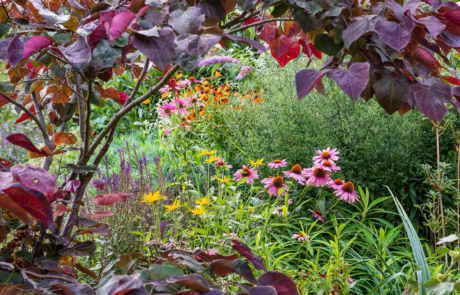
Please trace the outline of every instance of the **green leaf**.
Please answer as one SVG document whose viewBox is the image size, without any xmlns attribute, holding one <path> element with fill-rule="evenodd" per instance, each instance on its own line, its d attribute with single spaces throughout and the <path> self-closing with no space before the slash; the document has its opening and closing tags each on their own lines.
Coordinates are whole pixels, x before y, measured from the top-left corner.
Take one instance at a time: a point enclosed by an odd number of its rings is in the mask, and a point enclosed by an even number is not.
<svg viewBox="0 0 460 295">
<path fill-rule="evenodd" d="M 184 275 L 183 271 L 179 267 L 172 265 L 166 264 L 161 265 L 156 264 L 152 264 L 149 269 L 150 271 L 150 275 L 152 280 L 158 279 L 161 280 L 166 280 L 173 276 L 180 276 Z"/>
<path fill-rule="evenodd" d="M 436 251 L 438 254 L 446 254 L 450 252 L 450 249 L 443 247 L 439 247 L 441 248 L 437 248 Z"/>
<path fill-rule="evenodd" d="M 2 38 L 8 33 L 12 26 L 11 23 L 0 23 L 0 38 Z"/>
<path fill-rule="evenodd" d="M 72 32 L 66 33 L 61 32 L 57 32 L 52 36 L 55 41 L 61 45 L 70 41 L 71 37 L 73 33 Z"/>
<path fill-rule="evenodd" d="M 238 186 L 246 182 L 248 178 L 249 177 L 245 177 L 241 179 L 240 179 L 237 184 L 237 186 Z"/>
<path fill-rule="evenodd" d="M 328 37 L 328 35 L 324 33 L 319 35 L 315 37 L 314 43 L 315 49 L 316 49 L 330 56 L 333 56 L 337 55 L 344 46 L 343 43 L 337 44 L 335 44 L 334 39 L 334 37 Z"/>
<path fill-rule="evenodd" d="M 114 63 L 117 58 L 121 56 L 121 49 L 119 48 L 115 48 L 110 46 L 110 44 L 108 40 L 103 39 L 99 42 L 97 46 L 94 50 L 92 54 L 93 56 L 95 68 L 99 70 L 100 69 L 111 67 Z"/>
<path fill-rule="evenodd" d="M 208 234 L 206 230 L 201 228 L 196 228 L 192 227 L 192 230 L 196 232 L 197 233 L 207 236 Z"/>
</svg>

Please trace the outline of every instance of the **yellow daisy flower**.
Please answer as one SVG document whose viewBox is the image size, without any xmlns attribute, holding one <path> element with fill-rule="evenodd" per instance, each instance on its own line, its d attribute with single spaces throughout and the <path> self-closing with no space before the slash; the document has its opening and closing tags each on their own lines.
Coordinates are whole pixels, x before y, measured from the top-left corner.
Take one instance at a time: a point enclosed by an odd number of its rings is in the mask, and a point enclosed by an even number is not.
<svg viewBox="0 0 460 295">
<path fill-rule="evenodd" d="M 210 203 L 211 202 L 211 198 L 207 196 L 201 199 L 196 201 L 196 203 L 202 206 L 204 206 Z"/>
<path fill-rule="evenodd" d="M 257 161 L 255 162 L 251 160 L 249 160 L 250 164 L 253 165 L 254 169 L 255 168 L 258 166 L 262 166 L 266 164 L 263 164 L 264 159 L 263 158 L 261 159 L 257 159 Z"/>
<path fill-rule="evenodd" d="M 223 179 L 219 178 L 216 178 L 219 182 L 224 183 L 226 183 L 232 180 L 233 179 L 229 176 L 225 176 Z"/>
<path fill-rule="evenodd" d="M 181 207 L 183 206 L 179 204 L 181 203 L 177 200 L 176 199 L 172 205 L 164 205 L 165 208 L 169 211 L 173 211 L 179 208 L 180 207 Z"/>
<path fill-rule="evenodd" d="M 206 212 L 208 211 L 203 208 L 195 207 L 195 209 L 192 209 L 189 211 L 196 215 L 201 215 L 205 213 L 208 213 Z"/>
<path fill-rule="evenodd" d="M 167 199 L 167 197 L 165 196 L 161 196 L 159 191 L 157 191 L 157 192 L 153 194 L 151 191 L 147 196 L 147 194 L 145 195 L 143 200 L 142 202 L 151 204 L 162 199 Z"/>
<path fill-rule="evenodd" d="M 207 150 L 202 150 L 200 154 L 199 155 L 199 156 L 206 155 L 208 156 L 216 153 L 216 152 L 215 150 L 209 151 L 206 149 Z"/>
<path fill-rule="evenodd" d="M 217 162 L 219 160 L 219 156 L 215 156 L 211 155 L 209 159 L 205 160 L 205 163 L 210 164 Z"/>
<path fill-rule="evenodd" d="M 256 207 L 249 207 L 249 212 L 253 212 L 255 208 Z"/>
</svg>

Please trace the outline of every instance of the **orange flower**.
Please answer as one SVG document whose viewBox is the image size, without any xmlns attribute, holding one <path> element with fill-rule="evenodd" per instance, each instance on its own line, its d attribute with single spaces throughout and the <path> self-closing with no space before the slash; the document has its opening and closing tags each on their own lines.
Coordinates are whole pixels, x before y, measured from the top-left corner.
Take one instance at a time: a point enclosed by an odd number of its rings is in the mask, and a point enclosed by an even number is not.
<svg viewBox="0 0 460 295">
<path fill-rule="evenodd" d="M 196 80 L 195 77 L 192 76 L 188 78 L 188 80 L 193 82 L 194 81 Z"/>
</svg>

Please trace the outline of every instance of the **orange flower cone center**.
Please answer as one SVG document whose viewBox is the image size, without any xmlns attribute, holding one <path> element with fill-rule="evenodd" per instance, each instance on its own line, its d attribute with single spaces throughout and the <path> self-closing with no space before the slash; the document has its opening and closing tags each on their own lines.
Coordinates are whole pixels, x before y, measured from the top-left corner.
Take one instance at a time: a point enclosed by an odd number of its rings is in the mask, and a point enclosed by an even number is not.
<svg viewBox="0 0 460 295">
<path fill-rule="evenodd" d="M 326 175 L 326 173 L 324 169 L 320 168 L 315 168 L 313 171 L 314 176 L 318 177 L 319 178 L 325 177 Z"/>
<path fill-rule="evenodd" d="M 298 164 L 294 165 L 291 169 L 291 173 L 292 172 L 296 174 L 299 174 L 300 175 L 302 171 L 302 169 L 300 165 Z"/>
<path fill-rule="evenodd" d="M 241 175 L 245 177 L 249 176 L 251 172 L 249 168 L 246 167 L 241 170 Z"/>
<path fill-rule="evenodd" d="M 198 101 L 196 98 L 192 98 L 192 102 L 195 103 Z"/>
<path fill-rule="evenodd" d="M 353 193 L 354 191 L 354 186 L 352 182 L 346 182 L 343 186 L 343 191 L 344 191 L 348 193 Z"/>
<path fill-rule="evenodd" d="M 217 164 L 217 166 L 224 166 L 224 162 L 222 161 L 218 161 Z"/>
<path fill-rule="evenodd" d="M 276 177 L 274 177 L 272 182 L 274 186 L 278 188 L 282 188 L 284 184 L 284 181 L 282 177 L 278 176 Z"/>
<path fill-rule="evenodd" d="M 344 182 L 340 179 L 337 179 L 333 182 L 337 185 L 342 185 L 343 183 Z"/>
<path fill-rule="evenodd" d="M 323 152 L 321 157 L 326 160 L 330 158 L 331 156 L 329 152 Z"/>
<path fill-rule="evenodd" d="M 273 162 L 277 164 L 281 163 L 281 160 L 276 160 Z"/>
<path fill-rule="evenodd" d="M 329 161 L 327 160 L 323 162 L 323 166 L 331 168 L 329 167 L 332 167 L 332 163 Z"/>
<path fill-rule="evenodd" d="M 322 216 L 322 212 L 319 210 L 315 210 L 314 212 L 321 216 Z"/>
</svg>

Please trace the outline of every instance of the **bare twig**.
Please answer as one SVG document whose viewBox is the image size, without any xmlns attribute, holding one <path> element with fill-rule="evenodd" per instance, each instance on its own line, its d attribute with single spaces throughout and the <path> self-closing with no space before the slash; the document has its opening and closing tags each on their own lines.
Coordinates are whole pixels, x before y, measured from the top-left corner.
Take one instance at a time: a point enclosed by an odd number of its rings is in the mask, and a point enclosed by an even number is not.
<svg viewBox="0 0 460 295">
<path fill-rule="evenodd" d="M 239 22 L 240 22 L 241 18 L 242 20 L 247 14 L 247 10 L 240 15 L 232 20 L 220 26 L 218 26 L 222 29 L 224 29 L 232 26 Z"/>
<path fill-rule="evenodd" d="M 250 28 L 256 26 L 267 23 L 271 22 L 282 21 L 293 21 L 293 19 L 289 18 L 272 18 L 274 19 L 269 19 L 257 22 L 244 26 L 239 27 L 235 29 L 229 31 L 225 34 L 232 34 L 244 29 Z"/>
<path fill-rule="evenodd" d="M 92 82 L 88 80 L 88 95 L 86 105 L 85 130 L 84 144 L 83 157 L 84 158 L 86 162 L 89 158 L 88 154 L 89 155 L 88 151 L 90 146 L 90 134 L 91 130 L 90 125 L 91 107 L 92 87 Z"/>
<path fill-rule="evenodd" d="M 13 104 L 19 108 L 29 116 L 35 122 L 42 133 L 45 132 L 46 134 L 46 126 L 43 126 L 35 115 L 34 115 L 24 106 L 20 103 L 8 96 L 9 95 L 2 94 L 2 98 L 3 97 Z"/>
<path fill-rule="evenodd" d="M 144 67 L 142 71 L 130 96 L 126 102 L 125 104 L 129 104 L 134 98 L 148 70 L 150 60 L 147 58 L 144 64 Z"/>
</svg>

